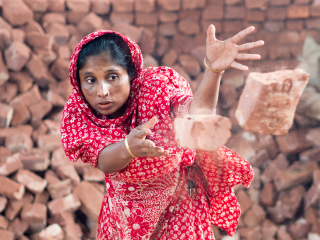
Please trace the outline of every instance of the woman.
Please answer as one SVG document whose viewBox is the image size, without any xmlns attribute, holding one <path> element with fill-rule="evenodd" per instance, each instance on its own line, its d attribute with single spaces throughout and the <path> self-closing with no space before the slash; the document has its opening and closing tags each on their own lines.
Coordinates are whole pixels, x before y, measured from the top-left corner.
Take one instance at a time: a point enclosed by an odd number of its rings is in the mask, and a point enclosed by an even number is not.
<svg viewBox="0 0 320 240">
<path fill-rule="evenodd" d="M 100 213 L 97 239 L 215 239 L 209 225 L 213 224 L 227 231 L 230 236 L 234 234 L 240 215 L 240 209 L 232 189 L 234 185 L 241 183 L 248 188 L 254 174 L 249 163 L 232 151 L 223 147 L 216 153 L 198 152 L 177 146 L 174 136 L 173 120 L 177 116 L 188 114 L 209 114 L 213 112 L 216 105 L 221 76 L 226 68 L 233 67 L 242 70 L 249 69 L 235 61 L 260 59 L 258 54 L 244 54 L 240 52 L 264 45 L 262 41 L 237 46 L 236 44 L 255 29 L 251 26 L 224 42 L 216 40 L 214 26 L 210 25 L 207 32 L 206 71 L 203 79 L 193 97 L 188 83 L 175 70 L 165 67 L 143 69 L 143 60 L 139 47 L 127 37 L 113 31 L 102 31 L 91 33 L 81 41 L 74 51 L 70 64 L 70 80 L 73 87 L 73 92 L 65 106 L 61 128 L 62 142 L 66 154 L 71 161 L 81 160 L 90 163 L 105 173 L 106 191 Z"/>
</svg>

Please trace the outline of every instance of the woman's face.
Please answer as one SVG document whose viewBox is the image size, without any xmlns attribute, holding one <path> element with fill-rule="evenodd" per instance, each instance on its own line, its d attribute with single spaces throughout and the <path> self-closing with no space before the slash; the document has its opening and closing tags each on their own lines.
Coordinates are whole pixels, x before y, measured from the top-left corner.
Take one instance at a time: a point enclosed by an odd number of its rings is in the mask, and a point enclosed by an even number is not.
<svg viewBox="0 0 320 240">
<path fill-rule="evenodd" d="M 102 55 L 98 55 L 96 56 L 91 56 L 87 58 L 84 66 L 79 70 L 80 86 L 83 94 L 86 100 L 90 105 L 93 108 L 103 115 L 107 115 L 111 119 L 121 117 L 125 111 L 125 105 L 130 93 L 130 79 L 126 69 L 112 62 L 109 62 L 106 56 Z"/>
</svg>

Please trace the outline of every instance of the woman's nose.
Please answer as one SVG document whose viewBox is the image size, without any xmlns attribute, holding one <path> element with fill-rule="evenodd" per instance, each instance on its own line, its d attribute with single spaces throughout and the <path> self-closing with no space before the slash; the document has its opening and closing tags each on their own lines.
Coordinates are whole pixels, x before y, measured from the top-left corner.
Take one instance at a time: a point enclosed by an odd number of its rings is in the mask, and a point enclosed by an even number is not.
<svg viewBox="0 0 320 240">
<path fill-rule="evenodd" d="M 100 85 L 99 84 L 98 97 L 105 97 L 109 95 L 109 88 L 108 84 L 102 81 Z"/>
</svg>

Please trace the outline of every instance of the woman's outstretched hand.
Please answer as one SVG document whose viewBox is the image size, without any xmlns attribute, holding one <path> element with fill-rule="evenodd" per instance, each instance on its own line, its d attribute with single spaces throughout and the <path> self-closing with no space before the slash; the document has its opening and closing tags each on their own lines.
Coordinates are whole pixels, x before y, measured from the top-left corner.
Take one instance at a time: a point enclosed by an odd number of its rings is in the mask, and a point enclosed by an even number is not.
<svg viewBox="0 0 320 240">
<path fill-rule="evenodd" d="M 209 67 L 217 71 L 222 71 L 230 67 L 232 67 L 241 70 L 248 70 L 248 67 L 237 62 L 239 60 L 256 60 L 260 59 L 260 54 L 253 54 L 241 53 L 245 51 L 262 46 L 264 43 L 262 40 L 254 42 L 237 45 L 241 40 L 254 31 L 254 27 L 252 26 L 245 29 L 238 33 L 232 37 L 224 41 L 220 41 L 216 39 L 215 32 L 215 27 L 211 24 L 207 30 L 206 49 L 206 62 Z"/>
<path fill-rule="evenodd" d="M 152 118 L 147 122 L 133 129 L 129 134 L 127 138 L 129 147 L 132 153 L 137 157 L 146 157 L 148 156 L 153 157 L 157 157 L 161 156 L 168 155 L 168 151 L 163 149 L 162 147 L 157 147 L 154 142 L 153 142 L 145 137 L 151 133 L 151 128 L 155 125 L 157 121 L 157 117 L 153 116 L 155 117 Z"/>
</svg>

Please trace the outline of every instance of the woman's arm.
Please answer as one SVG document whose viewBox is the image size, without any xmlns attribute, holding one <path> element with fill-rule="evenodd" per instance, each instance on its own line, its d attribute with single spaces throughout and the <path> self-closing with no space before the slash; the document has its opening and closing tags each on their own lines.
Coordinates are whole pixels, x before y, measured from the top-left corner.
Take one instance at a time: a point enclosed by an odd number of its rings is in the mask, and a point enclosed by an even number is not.
<svg viewBox="0 0 320 240">
<path fill-rule="evenodd" d="M 250 43 L 246 43 L 238 46 L 237 43 L 254 31 L 254 27 L 249 27 L 230 38 L 225 41 L 220 41 L 215 38 L 215 27 L 211 24 L 208 29 L 206 43 L 206 58 L 205 60 L 208 66 L 205 71 L 204 76 L 194 95 L 189 111 L 190 114 L 211 114 L 216 107 L 219 91 L 221 77 L 225 69 L 232 67 L 243 71 L 248 70 L 248 67 L 236 62 L 236 60 L 256 60 L 260 59 L 260 55 L 256 54 L 245 54 L 240 52 L 262 46 L 265 43 L 262 41 L 258 41 Z M 207 68 L 211 68 L 211 71 Z"/>
<path fill-rule="evenodd" d="M 154 117 L 147 122 L 137 127 L 131 131 L 127 137 L 127 141 L 130 152 L 131 150 L 131 155 L 127 148 L 124 140 L 117 143 L 106 146 L 99 154 L 98 159 L 97 168 L 107 174 L 110 173 L 119 171 L 125 168 L 129 163 L 133 157 L 146 157 L 148 156 L 153 157 L 157 157 L 167 155 L 168 151 L 163 149 L 162 147 L 158 147 L 151 141 L 145 138 L 151 133 L 150 129 L 156 124 L 158 118 Z"/>
</svg>

